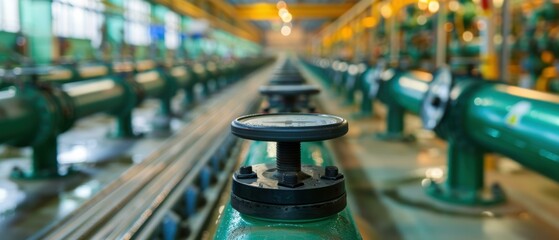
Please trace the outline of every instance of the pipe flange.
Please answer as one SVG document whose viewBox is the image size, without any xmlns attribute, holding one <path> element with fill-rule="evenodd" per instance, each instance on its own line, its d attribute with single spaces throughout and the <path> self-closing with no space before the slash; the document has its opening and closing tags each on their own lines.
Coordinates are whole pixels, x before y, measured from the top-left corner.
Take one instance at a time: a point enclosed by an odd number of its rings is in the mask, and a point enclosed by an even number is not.
<svg viewBox="0 0 559 240">
<path fill-rule="evenodd" d="M 343 211 L 347 205 L 346 200 L 346 194 L 332 200 L 324 202 L 301 205 L 278 205 L 268 204 L 250 201 L 236 196 L 235 194 L 231 194 L 231 206 L 241 213 L 254 217 L 269 219 L 284 220 L 300 220 L 315 219 L 327 217 Z"/>
<path fill-rule="evenodd" d="M 16 146 L 21 146 L 30 145 L 32 146 L 40 144 L 59 132 L 58 130 L 59 114 L 60 110 L 57 105 L 54 96 L 44 89 L 37 89 L 27 88 L 21 91 L 25 97 L 29 98 L 30 102 L 33 102 L 38 112 L 40 123 L 36 133 L 29 142 L 24 141 L 22 142 L 20 141 L 11 143 Z"/>
<path fill-rule="evenodd" d="M 115 116 L 120 116 L 125 115 L 133 111 L 135 107 L 139 105 L 145 98 L 146 94 L 144 90 L 138 82 L 134 80 L 130 74 L 122 74 L 115 78 L 115 82 L 123 87 L 125 93 L 128 97 L 124 105 L 120 109 L 113 112 L 108 113 Z"/>
<path fill-rule="evenodd" d="M 451 72 L 448 66 L 440 67 L 435 74 L 433 79 L 421 105 L 420 116 L 422 120 L 423 127 L 429 130 L 433 130 L 440 125 L 446 113 L 449 104 L 451 100 L 451 92 L 453 84 L 453 80 Z"/>
<path fill-rule="evenodd" d="M 238 197 L 251 201 L 269 204 L 285 205 L 308 204 L 328 201 L 343 195 L 345 192 L 343 175 L 337 172 L 333 174 L 323 167 L 311 165 L 301 165 L 301 172 L 297 173 L 293 182 L 302 183 L 298 186 L 285 186 L 281 184 L 285 182 L 289 184 L 289 181 L 283 181 L 285 177 L 277 169 L 275 164 L 258 164 L 250 166 L 257 177 L 248 177 L 240 171 L 233 175 L 232 192 Z"/>
<path fill-rule="evenodd" d="M 368 95 L 371 99 L 375 99 L 377 96 L 380 89 L 381 82 L 385 79 L 391 79 L 394 74 L 395 74 L 393 70 L 392 69 L 388 70 L 386 70 L 386 62 L 382 60 L 379 60 L 379 61 L 376 66 L 376 67 L 366 72 L 364 77 L 366 82 L 369 87 L 369 90 Z"/>
<path fill-rule="evenodd" d="M 305 165 L 301 166 L 301 172 L 292 175 L 294 176 L 293 186 L 281 184 L 289 181 L 278 181 L 278 178 L 287 177 L 278 172 L 275 164 L 258 164 L 252 166 L 252 170 L 256 175 L 256 177 L 245 177 L 240 171 L 233 176 L 232 193 L 231 203 L 233 208 L 242 213 L 256 217 L 287 220 L 306 219 L 310 219 L 324 217 L 334 214 L 343 210 L 346 206 L 344 180 L 343 175 L 337 172 L 328 171 L 328 168 L 310 165 Z"/>
<path fill-rule="evenodd" d="M 58 126 L 58 132 L 64 132 L 71 128 L 77 119 L 75 106 L 71 98 L 68 93 L 59 88 L 50 88 L 49 91 L 58 106 L 58 110 L 60 115 Z"/>
</svg>

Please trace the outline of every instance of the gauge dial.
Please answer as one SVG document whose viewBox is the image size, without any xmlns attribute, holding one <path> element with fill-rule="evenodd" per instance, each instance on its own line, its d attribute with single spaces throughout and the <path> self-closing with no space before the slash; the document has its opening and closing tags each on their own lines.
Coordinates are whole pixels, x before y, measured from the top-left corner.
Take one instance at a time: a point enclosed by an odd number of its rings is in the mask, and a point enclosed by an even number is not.
<svg viewBox="0 0 559 240">
<path fill-rule="evenodd" d="M 279 113 L 277 114 L 261 114 L 244 116 L 237 119 L 231 125 L 233 134 L 243 138 L 266 141 L 275 141 L 279 142 L 284 141 L 319 141 L 339 137 L 348 132 L 348 125 L 346 120 L 336 116 L 324 114 L 285 113 Z"/>
</svg>

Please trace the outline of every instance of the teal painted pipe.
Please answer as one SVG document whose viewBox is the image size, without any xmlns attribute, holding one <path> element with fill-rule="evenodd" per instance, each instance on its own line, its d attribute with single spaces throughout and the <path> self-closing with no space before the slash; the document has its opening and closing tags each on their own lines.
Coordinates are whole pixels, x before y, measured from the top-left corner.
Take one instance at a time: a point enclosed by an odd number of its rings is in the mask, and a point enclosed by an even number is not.
<svg viewBox="0 0 559 240">
<path fill-rule="evenodd" d="M 133 137 L 131 112 L 141 101 L 145 97 L 150 97 L 163 99 L 172 97 L 176 91 L 168 91 L 172 87 L 188 82 L 184 80 L 176 81 L 177 85 L 172 85 L 173 81 L 167 81 L 157 69 L 143 73 L 139 73 L 131 78 L 123 77 L 105 78 L 62 84 L 60 88 L 38 88 L 24 84 L 18 88 L 12 87 L 0 92 L 0 143 L 6 143 L 17 146 L 33 146 L 33 157 L 30 171 L 26 172 L 16 169 L 13 173 L 13 177 L 24 178 L 41 178 L 60 177 L 57 158 L 57 135 L 70 129 L 76 120 L 97 113 L 105 112 L 117 117 L 117 127 L 113 135 L 120 137 Z"/>
<path fill-rule="evenodd" d="M 38 81 L 46 83 L 56 84 L 58 85 L 73 82 L 104 77 L 108 76 L 110 74 L 110 70 L 108 66 L 104 65 L 88 65 L 86 66 L 75 67 L 73 66 L 59 67 L 55 67 L 49 70 L 46 74 L 38 76 Z"/>
<path fill-rule="evenodd" d="M 413 71 L 399 72 L 393 69 L 389 69 L 381 73 L 381 80 L 376 82 L 378 89 L 377 98 L 387 106 L 388 110 L 386 121 L 386 131 L 376 136 L 383 140 L 403 140 L 405 141 L 410 140 L 410 136 L 406 136 L 403 132 L 404 128 L 404 116 L 406 111 L 417 115 L 420 111 L 423 99 L 429 88 L 429 85 L 432 79 L 432 74 L 427 72 L 417 71 Z"/>
<path fill-rule="evenodd" d="M 429 88 L 429 84 L 432 80 L 432 74 L 427 72 L 417 71 L 408 71 L 397 75 L 391 82 L 391 95 L 394 101 L 403 108 L 412 113 L 418 115 L 420 111 L 422 102 L 426 92 Z"/>
<path fill-rule="evenodd" d="M 559 181 L 559 137 L 559 96 L 501 84 L 485 84 L 470 94 L 465 101 L 464 111 L 464 125 L 467 135 L 481 147 L 491 151 L 503 154 L 536 171 L 554 180 Z"/>
<path fill-rule="evenodd" d="M 39 121 L 39 112 L 34 109 L 36 109 L 33 103 L 21 97 L 16 97 L 16 90 L 12 88 L 6 90 L 0 91 L 0 130 L 0 142 L 4 142 L 13 141 L 17 142 L 21 139 L 25 139 L 28 138 L 37 132 Z"/>
<path fill-rule="evenodd" d="M 214 236 L 214 240 L 229 239 L 246 239 L 244 240 L 274 239 L 362 239 L 354 222 L 348 207 L 340 213 L 327 217 L 319 219 L 291 221 L 281 221 L 256 218 L 241 214 L 232 208 L 228 202 L 220 216 L 217 230 Z M 326 147 L 320 142 L 307 142 L 301 144 L 301 163 L 320 166 L 325 166 L 334 165 L 332 157 Z M 275 143 L 255 141 L 251 144 L 248 155 L 243 163 L 245 166 L 263 163 L 272 163 L 276 161 Z"/>
<path fill-rule="evenodd" d="M 194 93 L 193 89 L 195 82 L 193 75 L 190 71 L 186 65 L 171 67 L 166 73 L 166 77 L 170 83 L 166 88 L 166 95 L 170 96 L 174 96 L 179 88 L 184 90 L 185 95 L 183 101 L 184 105 L 188 105 L 194 102 Z M 171 114 L 171 100 L 169 97 L 167 104 L 162 105 L 162 111 Z"/>
<path fill-rule="evenodd" d="M 218 68 L 216 63 L 212 61 L 209 61 L 205 63 L 206 77 L 203 82 L 203 89 L 204 95 L 208 96 L 211 94 L 212 90 L 210 87 L 210 81 L 212 81 L 217 84 L 217 79 L 219 76 Z"/>
<path fill-rule="evenodd" d="M 77 120 L 92 114 L 103 112 L 114 114 L 119 114 L 127 109 L 125 106 L 130 105 L 135 101 L 135 96 L 131 95 L 124 85 L 117 80 L 109 78 L 108 79 L 92 80 L 65 84 L 58 88 L 43 88 L 39 89 L 25 85 L 19 88 L 13 87 L 3 92 L 4 97 L 0 99 L 0 130 L 0 142 L 16 146 L 31 146 L 33 150 L 31 169 L 28 173 L 16 168 L 11 175 L 18 178 L 47 178 L 60 176 L 57 158 L 57 134 L 67 131 L 73 124 Z"/>
<path fill-rule="evenodd" d="M 91 80 L 79 82 L 64 84 L 62 88 L 72 100 L 76 118 L 82 118 L 95 113 L 102 112 L 114 112 L 124 108 L 127 98 L 124 87 L 110 78 L 107 79 Z"/>
<path fill-rule="evenodd" d="M 134 76 L 134 80 L 138 83 L 146 97 L 153 98 L 158 98 L 162 97 L 166 83 L 161 74 L 156 70 L 152 70 L 146 72 L 138 73 Z"/>
<path fill-rule="evenodd" d="M 489 153 L 498 153 L 506 156 L 529 168 L 554 180 L 559 182 L 559 148 L 559 96 L 555 95 L 493 82 L 486 82 L 479 79 L 463 78 L 455 80 L 453 85 L 448 69 L 448 73 L 440 75 L 433 85 L 433 92 L 429 92 L 425 102 L 424 122 L 435 123 L 431 126 L 438 135 L 448 141 L 448 175 L 444 186 L 433 182 L 427 190 L 429 194 L 441 200 L 456 204 L 475 205 L 497 204 L 505 201 L 504 193 L 498 185 L 494 185 L 490 195 L 484 193 L 484 154 Z M 449 90 L 440 91 L 445 88 Z"/>
</svg>

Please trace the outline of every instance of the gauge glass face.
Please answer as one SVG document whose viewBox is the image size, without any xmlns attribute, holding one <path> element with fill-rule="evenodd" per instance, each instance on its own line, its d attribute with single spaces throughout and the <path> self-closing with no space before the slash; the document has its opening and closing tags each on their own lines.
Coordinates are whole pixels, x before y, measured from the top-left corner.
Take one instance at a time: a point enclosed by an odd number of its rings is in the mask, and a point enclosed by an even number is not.
<svg viewBox="0 0 559 240">
<path fill-rule="evenodd" d="M 270 127 L 312 127 L 332 125 L 341 123 L 342 119 L 333 116 L 323 115 L 308 115 L 286 114 L 279 115 L 268 115 L 256 116 L 238 120 L 240 123 L 251 126 Z"/>
</svg>

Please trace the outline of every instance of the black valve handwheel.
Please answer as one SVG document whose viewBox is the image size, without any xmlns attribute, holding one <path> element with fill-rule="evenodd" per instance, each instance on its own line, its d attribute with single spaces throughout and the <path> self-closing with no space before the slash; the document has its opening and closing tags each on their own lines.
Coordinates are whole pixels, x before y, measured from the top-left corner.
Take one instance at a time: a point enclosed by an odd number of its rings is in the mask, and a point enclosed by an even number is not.
<svg viewBox="0 0 559 240">
<path fill-rule="evenodd" d="M 348 124 L 347 120 L 333 115 L 305 113 L 279 113 L 275 114 L 257 114 L 240 117 L 234 120 L 231 125 L 232 134 L 242 138 L 261 141 L 288 142 L 298 142 L 319 141 L 326 140 L 343 136 L 348 132 Z"/>
<path fill-rule="evenodd" d="M 259 89 L 260 93 L 264 95 L 275 95 L 288 96 L 311 95 L 320 93 L 320 88 L 310 85 L 267 85 L 265 86 L 261 86 Z"/>
</svg>

